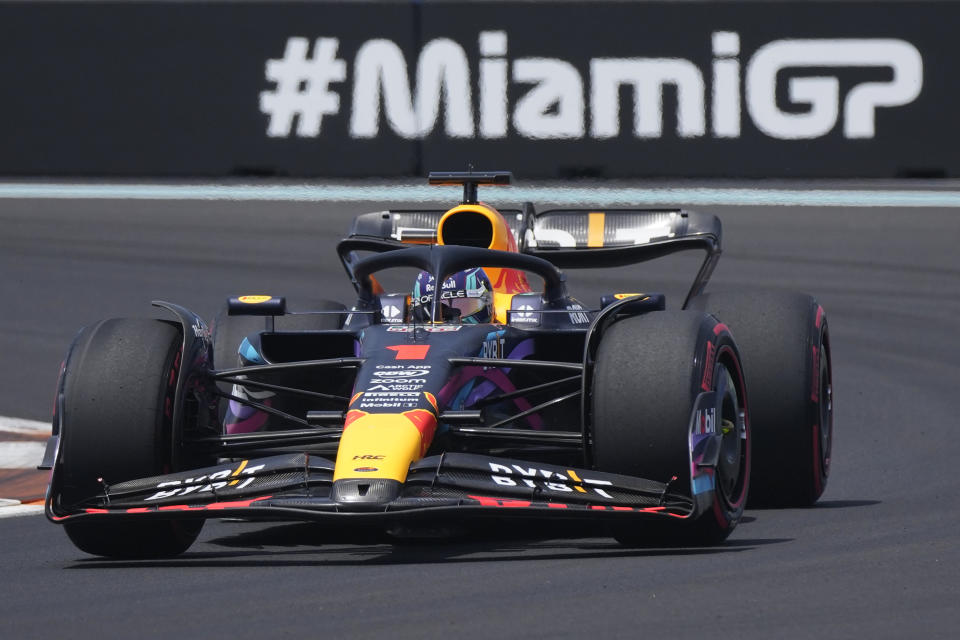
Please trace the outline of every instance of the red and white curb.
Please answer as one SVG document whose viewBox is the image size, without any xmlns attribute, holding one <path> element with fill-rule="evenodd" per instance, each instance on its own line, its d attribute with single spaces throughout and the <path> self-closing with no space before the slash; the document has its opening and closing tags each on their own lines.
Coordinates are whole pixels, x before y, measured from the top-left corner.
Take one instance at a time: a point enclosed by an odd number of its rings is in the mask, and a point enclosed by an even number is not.
<svg viewBox="0 0 960 640">
<path fill-rule="evenodd" d="M 43 513 L 42 498 L 49 472 L 35 469 L 43 457 L 46 441 L 51 429 L 49 422 L 45 422 L 0 416 L 0 518 L 39 514 Z"/>
</svg>

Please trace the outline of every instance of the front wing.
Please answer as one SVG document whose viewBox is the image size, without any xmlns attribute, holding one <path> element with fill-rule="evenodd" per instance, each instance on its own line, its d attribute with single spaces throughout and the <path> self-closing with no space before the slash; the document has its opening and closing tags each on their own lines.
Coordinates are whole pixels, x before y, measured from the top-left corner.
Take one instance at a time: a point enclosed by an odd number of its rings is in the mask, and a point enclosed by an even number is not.
<svg viewBox="0 0 960 640">
<path fill-rule="evenodd" d="M 127 481 L 111 485 L 104 483 L 102 493 L 76 505 L 62 505 L 51 488 L 45 509 L 49 519 L 60 523 L 77 519 L 149 517 L 170 519 L 236 517 L 254 520 L 345 520 L 375 524 L 429 517 L 445 518 L 518 516 L 537 519 L 612 518 L 646 517 L 684 520 L 698 515 L 696 503 L 667 484 L 621 475 L 472 454 L 450 453 L 425 458 L 412 465 L 400 496 L 380 503 L 336 501 L 330 498 L 335 463 L 325 458 L 299 453 L 233 462 L 191 471 Z M 372 479 L 366 491 L 377 492 L 378 480 Z"/>
</svg>

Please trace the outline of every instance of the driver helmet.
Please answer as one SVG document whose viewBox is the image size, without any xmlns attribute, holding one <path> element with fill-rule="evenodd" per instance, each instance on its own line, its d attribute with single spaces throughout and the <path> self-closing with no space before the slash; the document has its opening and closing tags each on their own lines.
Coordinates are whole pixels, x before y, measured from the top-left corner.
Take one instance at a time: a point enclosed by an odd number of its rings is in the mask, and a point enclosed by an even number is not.
<svg viewBox="0 0 960 640">
<path fill-rule="evenodd" d="M 482 268 L 474 268 L 453 274 L 444 281 L 441 288 L 439 309 L 442 316 L 441 321 L 455 321 L 459 316 L 459 322 L 467 324 L 490 323 L 493 317 L 493 286 Z M 435 279 L 430 273 L 423 271 L 418 274 L 414 287 L 411 300 L 414 320 L 422 322 L 428 321 L 435 291 Z"/>
</svg>

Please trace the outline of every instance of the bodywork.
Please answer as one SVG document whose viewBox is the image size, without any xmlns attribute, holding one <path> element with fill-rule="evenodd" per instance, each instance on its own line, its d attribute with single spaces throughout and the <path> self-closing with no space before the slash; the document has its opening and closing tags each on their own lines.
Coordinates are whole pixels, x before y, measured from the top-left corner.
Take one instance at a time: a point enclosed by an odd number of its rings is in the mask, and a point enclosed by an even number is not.
<svg viewBox="0 0 960 640">
<path fill-rule="evenodd" d="M 605 267 L 635 263 L 682 250 L 701 249 L 706 255 L 686 300 L 702 291 L 720 254 L 720 222 L 714 216 L 679 210 L 601 209 L 535 211 L 532 205 L 498 211 L 476 200 L 476 183 L 454 174 L 438 174 L 435 181 L 465 183 L 465 202 L 449 210 L 393 210 L 360 215 L 337 250 L 358 295 L 335 329 L 289 332 L 276 330 L 273 319 L 288 313 L 283 297 L 266 296 L 231 299 L 230 314 L 264 316 L 264 328 L 238 345 L 241 364 L 214 362 L 211 332 L 204 320 L 181 306 L 157 301 L 181 327 L 183 340 L 173 413 L 171 474 L 118 481 L 102 477 L 102 491 L 76 504 L 63 504 L 58 488 L 59 438 L 65 426 L 60 401 L 43 467 L 53 469 L 45 508 L 49 519 L 224 517 L 383 523 L 422 518 L 502 517 L 623 519 L 628 518 L 691 519 L 711 505 L 719 437 L 709 418 L 713 393 L 702 392 L 689 421 L 690 479 L 633 477 L 597 471 L 591 457 L 591 374 L 598 342 L 606 327 L 620 318 L 663 310 L 665 301 L 659 293 L 610 293 L 598 309 L 588 309 L 567 294 L 564 267 Z M 495 321 L 476 325 L 437 320 L 436 304 L 429 323 L 411 323 L 406 292 L 386 293 L 375 277 L 379 271 L 400 266 L 428 270 L 438 281 L 464 267 L 483 266 L 495 285 Z M 216 409 L 225 401 L 245 406 L 261 418 L 255 431 L 225 427 Z M 482 218 L 490 222 L 491 232 L 476 243 L 471 230 Z M 531 290 L 526 273 L 544 280 L 542 291 Z M 711 335 L 702 336 L 702 352 L 709 355 Z"/>
</svg>

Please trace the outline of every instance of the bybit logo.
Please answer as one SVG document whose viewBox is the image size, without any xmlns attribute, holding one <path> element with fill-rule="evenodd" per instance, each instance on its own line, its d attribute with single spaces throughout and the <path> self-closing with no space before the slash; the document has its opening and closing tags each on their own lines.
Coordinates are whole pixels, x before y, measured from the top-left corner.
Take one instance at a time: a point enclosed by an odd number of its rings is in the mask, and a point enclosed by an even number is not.
<svg viewBox="0 0 960 640">
<path fill-rule="evenodd" d="M 479 32 L 480 62 L 473 66 L 463 46 L 448 38 L 433 38 L 420 51 L 412 78 L 403 51 L 393 40 L 374 39 L 362 43 L 353 59 L 349 134 L 358 140 L 378 137 L 385 126 L 403 139 L 421 139 L 434 133 L 440 119 L 449 139 L 502 139 L 514 134 L 530 140 L 609 139 L 622 135 L 621 96 L 625 88 L 632 94 L 633 112 L 628 125 L 636 139 L 655 139 L 664 136 L 663 96 L 666 85 L 676 88 L 675 135 L 680 138 L 739 138 L 745 120 L 740 97 L 745 94 L 748 119 L 761 133 L 776 139 L 814 139 L 831 133 L 842 118 L 842 135 L 847 138 L 873 138 L 876 134 L 876 110 L 907 105 L 919 96 L 923 82 L 923 60 L 917 48 L 907 41 L 889 38 L 776 40 L 761 47 L 743 65 L 738 32 L 712 33 L 713 58 L 709 72 L 709 96 L 703 71 L 690 60 L 678 58 L 591 58 L 587 81 L 570 61 L 544 57 L 508 58 L 508 39 L 505 31 Z M 310 57 L 307 38 L 289 38 L 283 59 L 267 61 L 265 78 L 276 86 L 260 95 L 260 110 L 269 117 L 267 134 L 272 137 L 319 137 L 323 117 L 340 115 L 341 96 L 329 86 L 347 81 L 347 61 L 337 57 L 339 38 L 317 37 Z M 842 96 L 838 77 L 829 75 L 797 75 L 802 69 L 891 69 L 892 80 L 860 82 Z M 789 110 L 778 104 L 778 82 L 786 82 Z M 528 87 L 512 105 L 508 99 L 510 86 Z M 474 100 L 472 74 L 477 69 L 479 98 Z"/>
</svg>

